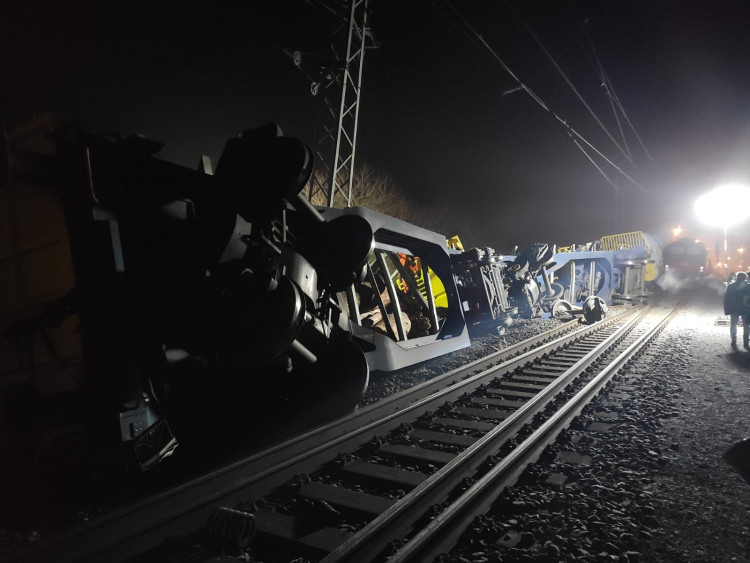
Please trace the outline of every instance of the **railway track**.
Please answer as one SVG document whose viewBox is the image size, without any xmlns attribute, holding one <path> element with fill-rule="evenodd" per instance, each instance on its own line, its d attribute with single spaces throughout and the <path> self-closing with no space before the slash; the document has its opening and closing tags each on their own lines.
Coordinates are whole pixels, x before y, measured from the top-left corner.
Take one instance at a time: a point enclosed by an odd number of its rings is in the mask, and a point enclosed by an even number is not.
<svg viewBox="0 0 750 563">
<path fill-rule="evenodd" d="M 241 552 L 255 535 L 251 548 L 261 560 L 286 560 L 301 556 L 323 561 L 367 561 L 390 555 L 394 561 L 425 560 L 448 549 L 471 516 L 485 509 L 500 490 L 513 482 L 613 375 L 662 327 L 669 317 L 642 307 L 626 307 L 597 325 L 582 327 L 572 322 L 477 361 L 273 447 L 140 502 L 12 556 L 10 561 L 118 561 L 134 557 L 172 560 L 209 558 L 217 548 Z"/>
<path fill-rule="evenodd" d="M 647 319 L 617 343 L 583 380 L 573 387 L 578 389 L 563 398 L 562 404 L 548 418 L 525 433 L 526 437 L 500 458 L 493 461 L 493 465 L 437 515 L 434 519 L 408 538 L 389 560 L 393 562 L 408 561 L 430 561 L 442 553 L 447 553 L 454 546 L 471 522 L 488 511 L 501 492 L 514 483 L 529 464 L 537 460 L 547 447 L 553 444 L 558 434 L 570 424 L 590 401 L 595 398 L 617 373 L 631 363 L 666 325 L 678 309 L 674 309 L 664 314 L 657 314 Z M 342 561 L 350 554 L 341 549 L 332 558 L 328 557 L 324 561 Z"/>
</svg>

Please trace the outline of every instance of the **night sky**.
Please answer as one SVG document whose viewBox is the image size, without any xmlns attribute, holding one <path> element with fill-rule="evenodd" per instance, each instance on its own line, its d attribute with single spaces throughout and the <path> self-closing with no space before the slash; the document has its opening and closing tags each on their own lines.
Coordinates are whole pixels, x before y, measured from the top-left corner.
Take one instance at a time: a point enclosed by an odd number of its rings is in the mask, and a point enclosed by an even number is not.
<svg viewBox="0 0 750 563">
<path fill-rule="evenodd" d="M 492 246 L 502 252 L 534 242 L 582 243 L 607 234 L 642 229 L 670 241 L 672 228 L 681 223 L 689 235 L 710 238 L 717 234 L 698 225 L 691 210 L 694 198 L 723 181 L 750 183 L 750 14 L 744 2 L 628 1 L 481 1 L 371 0 L 370 24 L 380 47 L 366 52 L 361 100 L 357 160 L 386 175 L 417 204 L 442 209 L 445 235 L 462 234 L 474 244 Z M 313 145 L 322 121 L 321 98 L 310 95 L 310 83 L 326 60 L 338 20 L 326 12 L 333 0 L 278 0 L 272 3 L 215 1 L 202 3 L 6 2 L 0 7 L 1 59 L 0 118 L 10 130 L 35 115 L 50 112 L 61 122 L 78 120 L 85 128 L 143 134 L 166 143 L 159 157 L 194 168 L 203 153 L 217 160 L 226 139 L 248 128 L 275 120 L 286 133 Z M 651 159 L 626 125 L 632 165 L 603 132 L 532 37 L 529 26 L 612 135 L 622 144 L 606 92 L 597 73 L 592 46 Z M 473 31 L 557 114 L 641 185 L 635 185 L 597 158 L 618 189 L 614 189 L 569 139 L 565 128 L 526 94 L 486 50 L 478 46 Z M 745 242 L 750 221 L 730 230 L 730 244 Z M 302 51 L 302 69 L 296 68 L 287 52 Z"/>
</svg>

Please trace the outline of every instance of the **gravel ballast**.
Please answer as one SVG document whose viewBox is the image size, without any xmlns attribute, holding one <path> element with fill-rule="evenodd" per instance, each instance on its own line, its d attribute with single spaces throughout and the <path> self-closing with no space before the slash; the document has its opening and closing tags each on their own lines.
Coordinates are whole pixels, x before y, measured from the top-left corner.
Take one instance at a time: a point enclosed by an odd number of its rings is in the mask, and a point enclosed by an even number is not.
<svg viewBox="0 0 750 563">
<path fill-rule="evenodd" d="M 372 372 L 366 393 L 360 401 L 359 406 L 364 406 L 419 384 L 478 359 L 489 355 L 570 321 L 573 317 L 567 315 L 561 318 L 553 318 L 515 319 L 502 336 L 492 332 L 479 336 L 472 336 L 470 347 L 393 372 Z"/>
<path fill-rule="evenodd" d="M 600 397 L 562 435 L 561 443 L 547 450 L 538 464 L 526 471 L 517 484 L 503 492 L 486 515 L 475 520 L 455 550 L 443 556 L 441 561 L 482 562 L 524 561 L 707 562 L 750 562 L 750 486 L 721 457 L 733 444 L 750 436 L 750 352 L 730 347 L 729 328 L 722 323 L 721 291 L 704 291 L 687 295 L 662 297 L 665 306 L 680 300 L 689 302 L 635 365 L 630 380 L 614 384 L 628 386 L 630 397 L 617 405 Z M 567 319 L 517 319 L 502 337 L 495 334 L 472 338 L 472 347 L 390 374 L 374 374 L 361 405 L 369 404 L 564 323 Z M 0 549 L 21 541 L 0 529 Z M 35 537 L 22 539 L 22 543 L 39 541 L 38 531 Z M 592 434 L 591 424 L 606 428 Z"/>
<path fill-rule="evenodd" d="M 721 458 L 725 451 L 735 443 L 750 436 L 750 353 L 742 349 L 734 351 L 730 346 L 729 327 L 715 324 L 722 313 L 720 295 L 709 293 L 697 297 L 688 310 L 671 324 L 666 335 L 669 341 L 684 352 L 674 360 L 687 363 L 672 376 L 680 387 L 672 405 L 678 415 L 665 419 L 657 437 L 661 449 L 671 452 L 662 468 L 653 474 L 654 494 L 659 503 L 660 528 L 655 531 L 652 540 L 643 544 L 644 561 L 750 561 L 750 486 Z"/>
<path fill-rule="evenodd" d="M 487 515 L 475 521 L 457 549 L 443 559 L 447 561 L 652 561 L 657 562 L 750 561 L 750 487 L 721 457 L 732 444 L 750 435 L 750 353 L 730 348 L 728 327 L 715 324 L 721 313 L 721 297 L 716 291 L 697 294 L 636 365 L 635 374 L 626 383 L 632 396 L 614 409 L 611 401 L 601 400 L 584 409 L 581 418 L 562 434 L 563 444 L 554 447 L 511 488 L 504 492 Z M 601 433 L 586 431 L 593 422 L 607 429 Z"/>
</svg>

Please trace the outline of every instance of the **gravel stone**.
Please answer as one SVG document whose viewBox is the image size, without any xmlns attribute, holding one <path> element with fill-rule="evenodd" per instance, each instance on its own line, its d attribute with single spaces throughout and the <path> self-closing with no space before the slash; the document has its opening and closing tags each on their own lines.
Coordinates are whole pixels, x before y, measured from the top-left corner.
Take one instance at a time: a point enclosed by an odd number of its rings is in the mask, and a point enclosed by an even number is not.
<svg viewBox="0 0 750 563">
<path fill-rule="evenodd" d="M 359 406 L 365 406 L 469 363 L 558 326 L 570 320 L 570 317 L 544 319 L 515 319 L 502 336 L 495 334 L 472 337 L 470 347 L 412 366 L 388 373 L 378 372 L 371 374 L 369 385 L 364 396 L 360 401 Z"/>
<path fill-rule="evenodd" d="M 689 302 L 640 358 L 630 364 L 633 369 L 613 385 L 618 398 L 605 398 L 583 410 L 582 416 L 560 435 L 564 450 L 592 458 L 590 466 L 578 465 L 549 456 L 541 456 L 538 467 L 520 477 L 518 484 L 501 493 L 485 519 L 495 519 L 499 535 L 510 526 L 509 514 L 513 514 L 513 529 L 532 534 L 535 542 L 506 547 L 489 538 L 484 555 L 493 561 L 711 562 L 750 561 L 750 487 L 721 457 L 732 444 L 750 436 L 750 353 L 730 349 L 728 329 L 714 322 L 722 313 L 722 289 L 703 288 L 690 294 L 663 297 L 663 303 Z M 593 435 L 585 430 L 593 422 L 605 422 L 610 430 Z M 545 483 L 552 472 L 568 477 L 560 486 Z M 448 561 L 454 561 L 468 553 L 459 546 Z M 544 509 L 543 520 L 530 518 Z M 467 532 L 465 540 L 471 545 L 472 537 Z"/>
</svg>

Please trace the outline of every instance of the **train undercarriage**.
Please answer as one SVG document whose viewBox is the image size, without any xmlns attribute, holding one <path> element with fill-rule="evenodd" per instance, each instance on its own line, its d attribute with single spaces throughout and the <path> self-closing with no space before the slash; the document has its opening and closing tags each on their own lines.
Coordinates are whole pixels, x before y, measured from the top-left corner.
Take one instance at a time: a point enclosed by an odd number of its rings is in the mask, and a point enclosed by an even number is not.
<svg viewBox="0 0 750 563">
<path fill-rule="evenodd" d="M 223 427 L 247 424 L 248 414 L 271 404 L 315 397 L 322 407 L 339 414 L 354 408 L 367 385 L 370 370 L 391 371 L 470 346 L 470 334 L 503 330 L 517 318 L 580 312 L 590 323 L 601 318 L 611 304 L 645 297 L 644 270 L 649 255 L 642 247 L 562 252 L 540 243 L 510 255 L 497 255 L 493 249 L 451 249 L 443 236 L 365 208 L 316 208 L 300 195 L 313 170 L 312 151 L 300 141 L 283 135 L 273 123 L 228 140 L 215 171 L 191 170 L 155 158 L 162 144 L 139 137 L 125 139 L 70 129 L 56 130 L 54 156 L 3 144 L 3 176 L 14 184 L 45 186 L 60 199 L 74 277 L 74 286 L 54 299 L 36 302 L 32 316 L 28 306 L 10 308 L 10 321 L 3 328 L 4 356 L 21 356 L 41 338 L 59 358 L 49 332 L 66 325 L 81 343 L 80 375 L 69 387 L 91 441 L 108 443 L 114 438 L 126 445 L 138 467 L 145 470 L 172 454 L 182 436 L 209 435 Z M 33 361 L 13 364 L 11 382 L 0 389 L 4 405 L 25 405 L 35 413 L 44 392 L 33 379 Z M 3 408 L 6 450 L 23 441 L 26 424 L 12 415 L 26 408 Z"/>
</svg>

